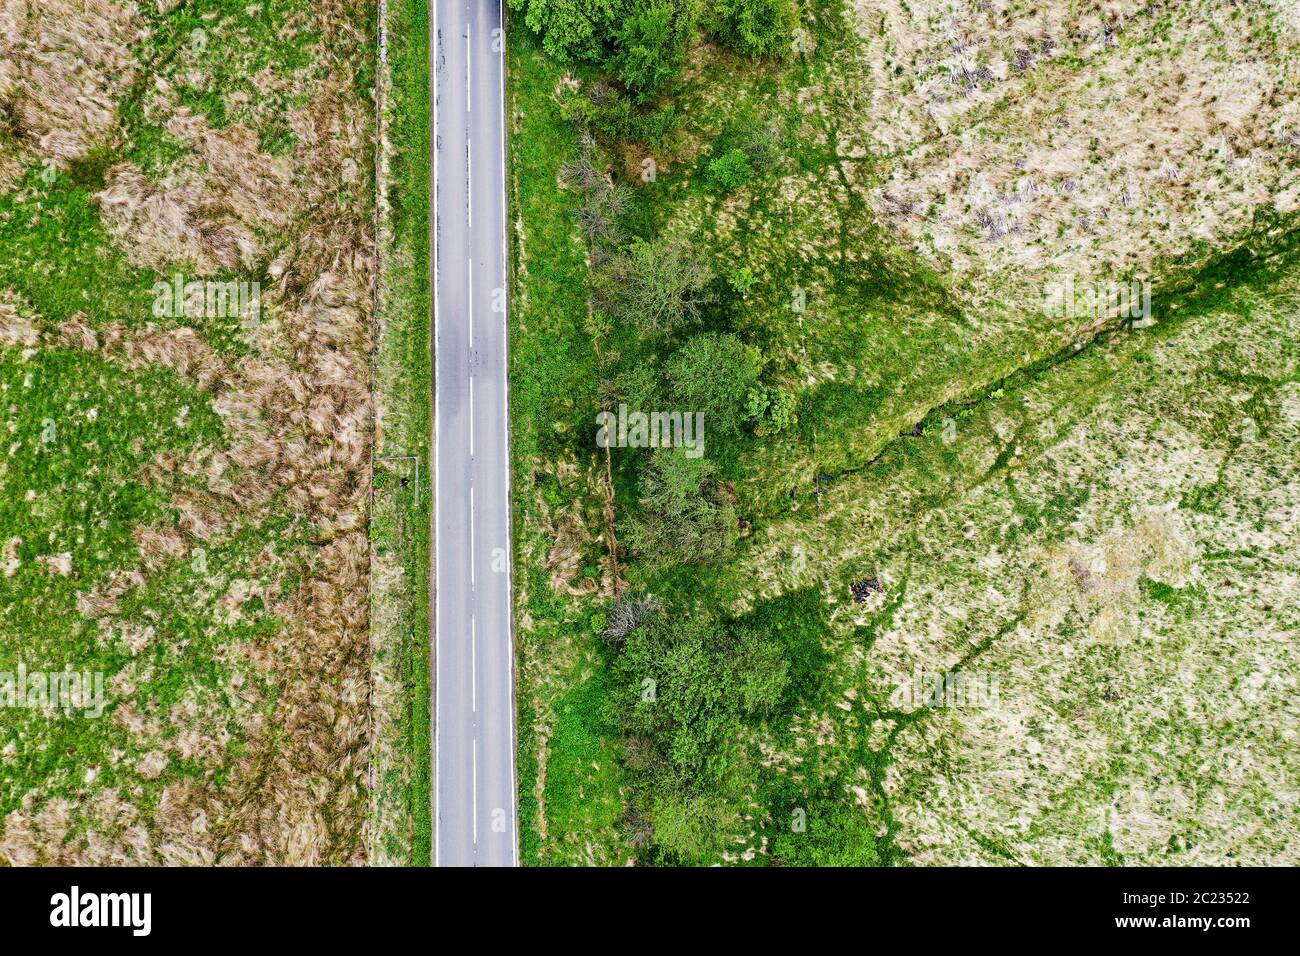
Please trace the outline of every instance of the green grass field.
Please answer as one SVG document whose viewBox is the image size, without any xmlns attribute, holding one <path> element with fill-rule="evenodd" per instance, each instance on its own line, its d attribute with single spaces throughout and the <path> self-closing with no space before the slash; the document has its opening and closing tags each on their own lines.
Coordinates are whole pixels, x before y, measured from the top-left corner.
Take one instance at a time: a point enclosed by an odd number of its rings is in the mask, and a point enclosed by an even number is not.
<svg viewBox="0 0 1300 956">
<path fill-rule="evenodd" d="M 803 2 L 797 51 L 753 61 L 714 41 L 691 45 L 683 73 L 630 119 L 617 111 L 616 85 L 589 62 L 557 64 L 515 17 L 511 37 L 517 568 L 521 640 L 521 802 L 528 863 L 853 864 L 1067 862 L 1266 860 L 1292 852 L 1297 819 L 1279 801 L 1292 765 L 1276 714 L 1260 724 L 1248 773 L 1230 757 L 1296 667 L 1279 591 L 1298 558 L 1286 532 L 1293 484 L 1286 458 L 1297 363 L 1293 325 L 1296 153 L 1270 139 L 1268 202 L 1235 193 L 1238 171 L 1168 143 L 1178 174 L 1141 159 L 1145 208 L 1123 197 L 1128 232 L 1095 228 L 1087 204 L 1106 190 L 1122 135 L 1094 136 L 1090 152 L 1059 141 L 1088 135 L 1057 119 L 1045 90 L 1068 87 L 1085 111 L 1135 95 L 1121 63 L 1146 57 L 1152 83 L 1177 84 L 1245 46 L 1276 58 L 1294 45 L 1266 12 L 1245 22 L 1202 4 L 1180 30 L 1218 32 L 1220 47 L 1174 43 L 1168 17 L 1133 18 L 1115 46 L 1079 44 L 1069 56 L 975 76 L 956 99 L 920 76 L 931 66 L 898 50 L 942 43 L 924 6 L 901 20 L 871 19 L 877 3 Z M 708 443 L 716 499 L 737 540 L 693 559 L 667 561 L 638 528 L 654 505 L 649 451 L 613 448 L 608 489 L 593 414 L 623 401 L 648 409 L 672 407 L 680 350 L 698 334 L 735 334 L 760 355 L 759 388 L 792 403 L 793 424 L 717 428 Z M 712 276 L 684 330 L 647 336 L 601 278 L 633 240 L 684 243 Z M 1150 277 L 1153 327 L 1051 311 L 1044 287 L 1065 270 L 1100 270 L 1124 254 L 1130 264 L 1101 275 Z M 665 621 L 649 639 L 601 638 L 631 598 L 655 600 Z M 1154 224 L 1191 211 L 1192 196 L 1217 218 L 1189 232 Z M 926 696 L 935 675 L 971 693 L 954 708 Z M 978 193 L 978 173 L 1012 165 L 1004 194 Z M 1226 607 L 1248 575 L 1251 612 L 1236 621 Z M 1203 780 L 1188 771 L 1193 738 L 1214 768 Z M 1011 44 L 973 13 L 976 44 Z M 1266 486 L 1230 463 L 1241 453 L 1265 470 Z M 1252 664 L 1225 671 L 1215 660 L 1250 648 Z M 713 369 L 712 390 L 723 393 L 736 369 Z M 612 193 L 613 226 L 589 202 Z M 956 219 L 949 194 L 970 203 Z M 895 113 L 871 113 L 873 95 Z"/>
<path fill-rule="evenodd" d="M 374 217 L 370 101 L 374 85 L 374 12 L 370 4 L 199 0 L 181 5 L 88 5 L 58 0 L 6 36 L 5 62 L 18 65 L 0 85 L 0 349 L 10 450 L 0 468 L 0 535 L 5 543 L 5 575 L 0 580 L 0 672 L 85 672 L 103 680 L 103 713 L 36 706 L 8 708 L 0 725 L 0 860 L 9 863 L 344 863 L 362 860 L 368 721 L 364 546 L 368 489 L 369 302 L 364 290 Z M 201 305 L 180 315 L 158 307 L 156 283 L 256 283 L 259 308 Z"/>
</svg>

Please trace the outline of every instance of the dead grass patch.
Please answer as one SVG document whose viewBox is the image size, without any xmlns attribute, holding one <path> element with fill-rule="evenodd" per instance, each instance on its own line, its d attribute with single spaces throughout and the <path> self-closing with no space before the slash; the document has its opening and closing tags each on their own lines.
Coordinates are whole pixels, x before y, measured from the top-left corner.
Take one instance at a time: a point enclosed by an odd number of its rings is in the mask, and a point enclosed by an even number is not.
<svg viewBox="0 0 1300 956">
<path fill-rule="evenodd" d="M 136 78 L 139 66 L 131 50 L 147 33 L 135 3 L 120 3 L 107 0 L 6 0 L 0 6 L 0 112 L 9 116 L 9 134 L 62 167 L 79 158 L 115 127 L 118 100 Z"/>
</svg>

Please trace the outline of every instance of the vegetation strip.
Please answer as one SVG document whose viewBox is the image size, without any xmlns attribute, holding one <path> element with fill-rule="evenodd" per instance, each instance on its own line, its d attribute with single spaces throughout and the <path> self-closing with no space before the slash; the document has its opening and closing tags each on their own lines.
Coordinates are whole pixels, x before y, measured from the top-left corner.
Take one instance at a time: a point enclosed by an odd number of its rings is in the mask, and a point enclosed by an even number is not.
<svg viewBox="0 0 1300 956">
<path fill-rule="evenodd" d="M 428 34 L 427 4 L 420 0 L 393 0 L 380 6 L 385 40 L 381 70 L 379 194 L 381 198 L 378 330 L 376 353 L 376 427 L 373 511 L 370 528 L 373 561 L 371 607 L 375 726 L 371 863 L 428 866 L 431 857 L 430 616 L 430 536 L 433 490 L 430 447 L 432 376 L 430 345 L 431 302 L 428 198 L 430 194 Z"/>
</svg>

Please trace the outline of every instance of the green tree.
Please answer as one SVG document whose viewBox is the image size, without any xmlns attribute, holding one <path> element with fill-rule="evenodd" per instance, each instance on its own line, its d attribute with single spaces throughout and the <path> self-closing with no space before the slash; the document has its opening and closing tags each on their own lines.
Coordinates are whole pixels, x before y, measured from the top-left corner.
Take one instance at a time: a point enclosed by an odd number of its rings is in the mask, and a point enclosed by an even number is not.
<svg viewBox="0 0 1300 956">
<path fill-rule="evenodd" d="M 753 632 L 732 632 L 716 620 L 698 615 L 683 619 L 664 609 L 630 632 L 613 668 L 622 693 L 623 724 L 630 734 L 647 736 L 679 777 L 698 786 L 725 783 L 742 760 L 743 723 L 769 714 L 779 704 L 787 679 L 787 663 L 778 644 Z"/>
<path fill-rule="evenodd" d="M 654 842 L 661 848 L 687 863 L 712 861 L 731 846 L 733 836 L 741 831 L 742 817 L 738 807 L 710 793 L 693 793 L 683 790 L 672 790 L 665 793 L 658 793 L 651 802 L 647 816 L 652 828 Z"/>
<path fill-rule="evenodd" d="M 616 51 L 610 62 L 613 70 L 638 103 L 645 103 L 656 95 L 667 81 L 679 73 L 688 44 L 695 29 L 700 0 L 647 0 L 630 10 L 616 36 Z"/>
<path fill-rule="evenodd" d="M 630 519 L 621 536 L 629 549 L 651 563 L 665 566 L 688 561 L 709 562 L 719 559 L 730 551 L 738 537 L 737 518 L 733 502 L 716 481 L 713 465 L 704 457 L 688 458 L 682 449 L 655 449 L 643 477 L 640 507 Z"/>
<path fill-rule="evenodd" d="M 748 155 L 742 150 L 737 148 L 728 151 L 710 162 L 708 169 L 710 178 L 715 188 L 724 193 L 731 192 L 747 184 L 752 177 L 754 171 Z"/>
<path fill-rule="evenodd" d="M 746 402 L 746 415 L 754 423 L 756 435 L 763 437 L 779 433 L 797 424 L 797 399 L 793 395 L 768 386 L 758 385 L 750 390 Z"/>
<path fill-rule="evenodd" d="M 705 433 L 709 438 L 730 439 L 738 434 L 747 415 L 747 399 L 762 370 L 762 358 L 757 349 L 744 343 L 734 334 L 705 333 L 691 338 L 667 363 L 668 392 L 675 407 L 684 412 L 703 412 Z"/>
<path fill-rule="evenodd" d="M 614 34 L 614 30 L 624 14 L 624 0 L 509 0 L 509 7 L 523 13 L 526 26 L 541 37 L 546 54 L 563 61 L 585 60 L 598 63 L 603 61 Z"/>
<path fill-rule="evenodd" d="M 749 265 L 740 265 L 731 271 L 727 278 L 728 283 L 732 289 L 743 297 L 747 294 L 757 281 L 757 277 Z"/>
<path fill-rule="evenodd" d="M 746 743 L 745 724 L 773 712 L 785 692 L 788 665 L 778 644 L 754 633 L 735 633 L 713 618 L 697 615 L 683 618 L 660 606 L 631 631 L 611 667 L 618 691 L 615 697 L 628 746 L 629 766 L 636 765 L 638 815 L 649 823 L 657 849 L 687 863 L 715 861 L 742 827 L 741 809 L 754 788 L 756 767 Z"/>
<path fill-rule="evenodd" d="M 775 813 L 777 828 L 769 843 L 769 850 L 773 858 L 785 866 L 863 867 L 878 866 L 880 861 L 875 832 L 867 813 L 855 805 L 848 791 L 816 793 L 806 801 L 806 806 L 792 806 L 784 813 Z"/>
<path fill-rule="evenodd" d="M 651 242 L 635 238 L 625 253 L 613 259 L 597 277 L 598 290 L 617 317 L 632 324 L 642 336 L 671 334 L 698 316 L 700 307 L 705 299 L 705 287 L 712 277 L 700 254 L 684 241 L 659 237 Z"/>
<path fill-rule="evenodd" d="M 798 19 L 794 0 L 718 0 L 719 24 L 718 32 L 722 40 L 745 55 L 756 57 L 772 56 L 790 49 Z"/>
</svg>

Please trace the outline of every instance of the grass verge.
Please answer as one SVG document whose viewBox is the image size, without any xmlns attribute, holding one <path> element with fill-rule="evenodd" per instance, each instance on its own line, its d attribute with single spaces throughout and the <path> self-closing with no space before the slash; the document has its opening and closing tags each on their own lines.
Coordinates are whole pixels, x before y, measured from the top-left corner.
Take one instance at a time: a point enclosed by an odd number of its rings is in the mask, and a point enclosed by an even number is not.
<svg viewBox="0 0 1300 956">
<path fill-rule="evenodd" d="M 430 166 L 429 135 L 428 9 L 426 0 L 392 0 L 381 5 L 385 31 L 381 57 L 381 145 L 378 165 L 381 263 L 375 369 L 376 420 L 373 503 L 370 533 L 372 556 L 372 672 L 374 683 L 374 757 L 372 763 L 373 823 L 371 833 L 371 863 L 426 866 L 431 859 L 430 604 L 432 468 L 430 455 L 432 374 L 430 344 L 431 297 L 429 227 Z"/>
<path fill-rule="evenodd" d="M 574 129 L 560 114 L 555 92 L 565 82 L 565 71 L 542 53 L 539 43 L 516 20 L 508 24 L 508 160 L 510 224 L 512 481 L 517 649 L 521 858 L 526 865 L 617 863 L 626 858 L 614 836 L 623 803 L 616 736 L 599 711 L 603 685 L 596 638 L 602 624 L 593 599 L 613 586 L 603 565 L 606 549 L 601 535 L 584 529 L 602 526 L 601 465 L 585 440 L 598 382 L 593 338 L 588 332 L 585 247 L 575 225 L 576 195 L 556 189 L 559 166 L 577 151 Z"/>
</svg>

